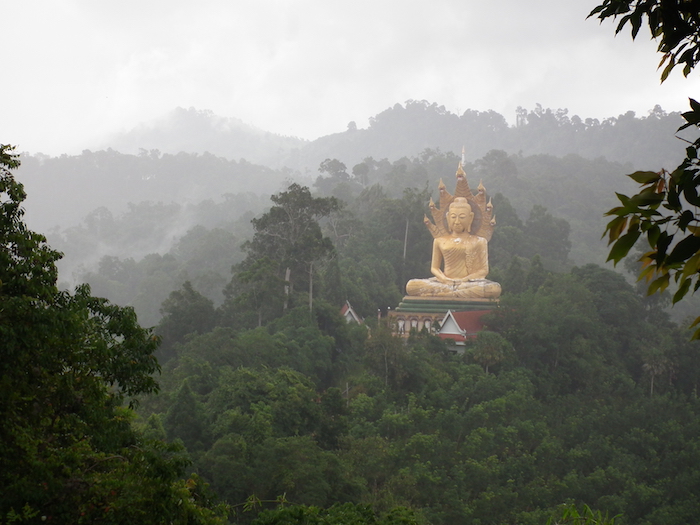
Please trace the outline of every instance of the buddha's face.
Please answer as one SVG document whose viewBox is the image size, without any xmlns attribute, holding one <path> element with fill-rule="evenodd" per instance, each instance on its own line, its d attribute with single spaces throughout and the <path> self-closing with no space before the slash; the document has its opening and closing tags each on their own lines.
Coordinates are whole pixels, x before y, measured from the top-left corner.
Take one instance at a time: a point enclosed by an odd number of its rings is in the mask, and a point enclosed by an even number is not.
<svg viewBox="0 0 700 525">
<path fill-rule="evenodd" d="M 450 205 L 447 215 L 447 220 L 450 231 L 457 234 L 469 232 L 474 218 L 474 214 L 470 205 L 463 198 L 464 202 L 457 202 L 457 200 Z"/>
</svg>

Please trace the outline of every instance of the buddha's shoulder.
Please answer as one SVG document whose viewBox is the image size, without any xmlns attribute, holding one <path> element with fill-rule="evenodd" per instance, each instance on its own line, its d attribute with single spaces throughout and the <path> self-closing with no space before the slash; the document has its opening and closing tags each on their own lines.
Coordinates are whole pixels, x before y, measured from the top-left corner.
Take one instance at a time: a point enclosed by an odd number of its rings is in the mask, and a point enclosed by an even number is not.
<svg viewBox="0 0 700 525">
<path fill-rule="evenodd" d="M 474 235 L 469 235 L 468 240 L 467 242 L 472 245 L 477 246 L 486 246 L 489 242 L 484 238 L 480 236 Z"/>
</svg>

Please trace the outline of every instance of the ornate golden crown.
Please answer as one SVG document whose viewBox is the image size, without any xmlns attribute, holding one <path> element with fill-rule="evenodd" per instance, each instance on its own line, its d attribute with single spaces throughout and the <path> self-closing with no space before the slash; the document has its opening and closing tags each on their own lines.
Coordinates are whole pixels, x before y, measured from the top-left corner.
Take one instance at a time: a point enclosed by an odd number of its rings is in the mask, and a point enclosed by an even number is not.
<svg viewBox="0 0 700 525">
<path fill-rule="evenodd" d="M 496 223 L 491 200 L 486 201 L 485 188 L 480 180 L 476 195 L 473 194 L 467 182 L 466 174 L 460 161 L 456 174 L 457 182 L 454 195 L 449 194 L 441 178 L 438 188 L 440 195 L 439 202 L 440 208 L 438 209 L 431 197 L 429 205 L 434 223 L 425 215 L 424 222 L 434 238 L 450 235 L 446 223 L 446 213 L 450 204 L 458 197 L 466 198 L 475 214 L 470 233 L 485 238 L 488 242 L 491 238 Z"/>
</svg>

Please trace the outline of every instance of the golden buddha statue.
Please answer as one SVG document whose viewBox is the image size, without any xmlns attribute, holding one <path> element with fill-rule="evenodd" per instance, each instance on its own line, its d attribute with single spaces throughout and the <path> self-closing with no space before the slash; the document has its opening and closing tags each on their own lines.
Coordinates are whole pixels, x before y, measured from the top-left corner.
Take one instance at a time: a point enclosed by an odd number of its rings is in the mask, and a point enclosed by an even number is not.
<svg viewBox="0 0 700 525">
<path fill-rule="evenodd" d="M 431 272 L 435 277 L 427 279 L 412 279 L 407 284 L 406 289 L 408 296 L 465 298 L 470 299 L 497 299 L 501 293 L 501 284 L 485 279 L 489 272 L 488 259 L 488 242 L 492 235 L 495 222 L 491 201 L 486 202 L 485 189 L 481 183 L 475 196 L 469 188 L 461 162 L 456 173 L 457 185 L 454 196 L 448 193 L 441 179 L 439 187 L 440 195 L 440 209 L 437 208 L 431 198 L 430 207 L 435 224 L 425 217 L 424 221 L 434 237 L 431 266 Z"/>
</svg>

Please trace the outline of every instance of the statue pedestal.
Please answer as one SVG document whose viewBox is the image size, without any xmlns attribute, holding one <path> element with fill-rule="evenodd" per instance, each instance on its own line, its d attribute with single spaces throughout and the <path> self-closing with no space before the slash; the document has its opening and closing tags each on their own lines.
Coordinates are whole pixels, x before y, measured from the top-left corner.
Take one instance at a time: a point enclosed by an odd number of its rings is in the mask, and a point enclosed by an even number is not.
<svg viewBox="0 0 700 525">
<path fill-rule="evenodd" d="M 482 299 L 460 300 L 456 298 L 405 296 L 397 308 L 389 313 L 394 332 L 405 337 L 413 330 L 419 331 L 425 328 L 431 333 L 437 334 L 448 310 L 455 312 L 472 312 L 472 316 L 478 323 L 478 319 L 498 306 L 498 300 L 488 299 Z"/>
</svg>

